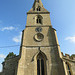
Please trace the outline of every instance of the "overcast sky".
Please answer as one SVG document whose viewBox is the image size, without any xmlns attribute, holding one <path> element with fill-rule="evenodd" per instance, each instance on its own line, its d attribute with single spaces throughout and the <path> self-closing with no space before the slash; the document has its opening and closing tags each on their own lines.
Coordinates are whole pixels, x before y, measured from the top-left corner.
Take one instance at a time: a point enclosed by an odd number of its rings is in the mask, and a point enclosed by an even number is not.
<svg viewBox="0 0 75 75">
<path fill-rule="evenodd" d="M 2 66 L 1 64 L 6 56 L 9 52 L 13 52 L 18 55 L 19 53 L 21 38 L 22 30 L 25 28 L 26 22 L 27 17 L 26 12 L 30 10 L 33 4 L 34 0 L 0 0 L 0 71 L 2 70 Z M 50 15 L 51 21 L 53 28 L 55 28 L 57 30 L 57 34 L 59 42 L 59 43 L 61 50 L 64 54 L 67 53 L 71 55 L 71 54 L 75 54 L 75 0 L 42 0 L 42 2 L 45 8 L 49 11 L 50 11 Z M 11 47 L 12 46 L 14 47 Z"/>
</svg>

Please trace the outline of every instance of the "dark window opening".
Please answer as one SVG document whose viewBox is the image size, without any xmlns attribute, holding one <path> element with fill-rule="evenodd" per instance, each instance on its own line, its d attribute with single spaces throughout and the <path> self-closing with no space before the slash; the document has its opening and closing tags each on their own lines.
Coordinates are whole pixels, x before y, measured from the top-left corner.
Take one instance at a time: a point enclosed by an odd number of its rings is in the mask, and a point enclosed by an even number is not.
<svg viewBox="0 0 75 75">
<path fill-rule="evenodd" d="M 68 64 L 67 65 L 69 71 L 70 69 L 70 68 Z"/>
<path fill-rule="evenodd" d="M 37 75 L 40 75 L 40 62 L 41 61 L 37 60 Z"/>
<path fill-rule="evenodd" d="M 38 6 L 37 11 L 41 11 L 41 8 L 39 7 Z"/>
<path fill-rule="evenodd" d="M 38 19 L 37 18 L 37 23 L 39 23 Z"/>
<path fill-rule="evenodd" d="M 70 67 L 69 67 L 68 63 L 66 63 L 67 67 L 68 74 L 71 75 Z"/>
<path fill-rule="evenodd" d="M 39 11 L 42 11 L 40 9 L 39 7 Z"/>
<path fill-rule="evenodd" d="M 42 24 L 42 20 L 39 18 L 35 21 L 38 23 Z"/>
<path fill-rule="evenodd" d="M 41 63 L 41 70 L 42 74 L 40 75 L 44 75 L 44 60 L 42 58 Z"/>
<path fill-rule="evenodd" d="M 69 70 L 69 75 L 71 75 L 71 72 Z"/>
<path fill-rule="evenodd" d="M 41 57 L 43 56 L 38 56 L 37 63 L 37 75 L 45 75 L 45 69 L 44 71 L 45 67 L 45 62 L 43 58 Z"/>
<path fill-rule="evenodd" d="M 42 59 L 38 59 L 37 62 L 37 75 L 44 75 L 44 60 Z"/>
<path fill-rule="evenodd" d="M 36 19 L 36 23 L 41 24 L 43 23 L 43 17 L 41 15 L 37 15 L 35 19 Z"/>
<path fill-rule="evenodd" d="M 38 12 L 38 7 L 37 10 Z"/>
<path fill-rule="evenodd" d="M 39 19 L 39 23 L 41 24 L 41 19 Z"/>
</svg>

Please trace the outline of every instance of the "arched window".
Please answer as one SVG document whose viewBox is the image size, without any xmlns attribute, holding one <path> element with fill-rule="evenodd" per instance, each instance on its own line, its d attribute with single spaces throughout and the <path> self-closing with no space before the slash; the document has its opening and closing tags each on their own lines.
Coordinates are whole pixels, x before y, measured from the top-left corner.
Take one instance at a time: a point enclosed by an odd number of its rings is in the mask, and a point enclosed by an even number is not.
<svg viewBox="0 0 75 75">
<path fill-rule="evenodd" d="M 39 6 L 38 5 L 37 11 L 41 11 L 41 7 Z"/>
<path fill-rule="evenodd" d="M 42 24 L 42 16 L 38 15 L 36 21 L 36 23 L 41 24 Z"/>
<path fill-rule="evenodd" d="M 45 75 L 45 60 L 43 56 L 41 55 L 43 54 L 39 54 L 37 57 L 37 75 Z"/>
<path fill-rule="evenodd" d="M 66 62 L 67 69 L 68 75 L 72 75 L 71 72 L 69 64 Z"/>
</svg>

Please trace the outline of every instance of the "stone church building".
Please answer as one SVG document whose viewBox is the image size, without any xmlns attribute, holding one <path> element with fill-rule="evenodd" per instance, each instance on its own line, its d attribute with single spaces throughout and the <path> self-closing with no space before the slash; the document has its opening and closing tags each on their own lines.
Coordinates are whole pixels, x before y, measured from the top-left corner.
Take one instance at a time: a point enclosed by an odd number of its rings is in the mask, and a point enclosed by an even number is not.
<svg viewBox="0 0 75 75">
<path fill-rule="evenodd" d="M 1 75 L 75 75 L 75 57 L 70 57 L 68 54 L 64 55 L 63 56 L 63 52 L 62 54 L 60 48 L 58 41 L 57 34 L 56 35 L 56 30 L 52 27 L 50 17 L 50 12 L 45 9 L 41 1 L 42 0 L 35 0 L 33 5 L 30 11 L 27 12 L 27 19 L 26 28 L 23 30 L 22 35 L 22 39 L 20 48 L 20 52 L 18 56 L 15 56 L 6 60 L 2 63 L 3 65 L 3 70 L 0 74 Z"/>
</svg>

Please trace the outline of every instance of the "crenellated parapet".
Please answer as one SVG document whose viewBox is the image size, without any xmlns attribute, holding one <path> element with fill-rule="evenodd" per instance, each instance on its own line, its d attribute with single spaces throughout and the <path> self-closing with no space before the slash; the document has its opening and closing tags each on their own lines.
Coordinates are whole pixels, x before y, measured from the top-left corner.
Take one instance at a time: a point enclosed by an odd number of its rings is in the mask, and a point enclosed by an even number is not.
<svg viewBox="0 0 75 75">
<path fill-rule="evenodd" d="M 63 52 L 61 52 L 63 58 L 70 59 L 68 60 L 73 60 L 74 62 L 75 58 L 75 54 L 70 55 L 65 53 L 65 54 L 64 56 Z"/>
<path fill-rule="evenodd" d="M 64 67 L 66 75 L 75 75 L 75 54 L 69 55 L 70 54 L 65 54 L 64 56 L 63 52 L 61 52 L 62 56 L 63 64 L 64 62 Z"/>
</svg>

